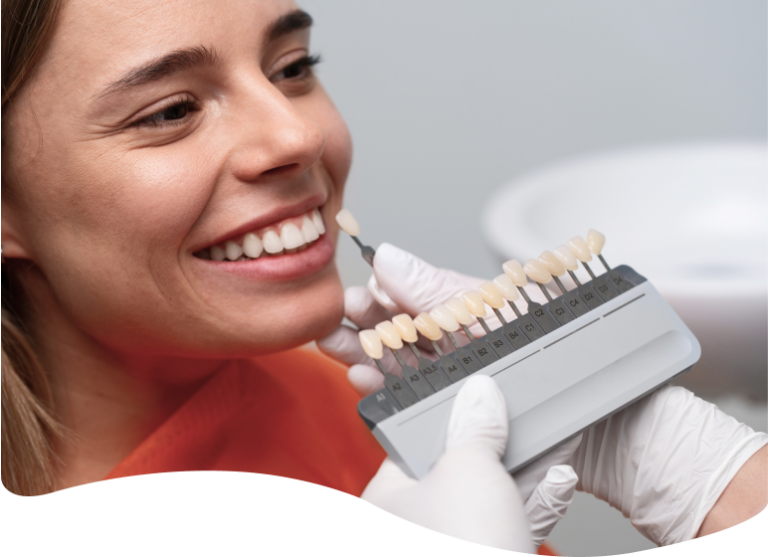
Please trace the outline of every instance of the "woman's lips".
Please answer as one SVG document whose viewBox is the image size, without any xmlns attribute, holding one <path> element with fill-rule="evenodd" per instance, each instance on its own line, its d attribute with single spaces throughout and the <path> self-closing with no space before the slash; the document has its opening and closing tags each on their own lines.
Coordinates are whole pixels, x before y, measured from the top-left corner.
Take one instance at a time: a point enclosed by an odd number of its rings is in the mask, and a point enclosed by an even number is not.
<svg viewBox="0 0 768 557">
<path fill-rule="evenodd" d="M 242 262 L 263 257 L 273 257 L 284 254 L 290 254 L 302 251 L 315 242 L 325 233 L 325 225 L 321 214 L 316 207 L 300 215 L 284 219 L 281 221 L 259 229 L 255 229 L 194 253 L 195 257 L 206 260 Z"/>
<path fill-rule="evenodd" d="M 229 273 L 252 279 L 278 281 L 293 280 L 316 272 L 324 268 L 333 260 L 335 249 L 334 243 L 328 234 L 324 234 L 300 251 L 276 255 L 264 256 L 252 259 L 233 261 L 226 260 L 222 261 L 204 260 L 200 258 L 195 258 L 196 263 L 203 266 L 202 268 L 206 273 L 215 272 Z"/>
</svg>

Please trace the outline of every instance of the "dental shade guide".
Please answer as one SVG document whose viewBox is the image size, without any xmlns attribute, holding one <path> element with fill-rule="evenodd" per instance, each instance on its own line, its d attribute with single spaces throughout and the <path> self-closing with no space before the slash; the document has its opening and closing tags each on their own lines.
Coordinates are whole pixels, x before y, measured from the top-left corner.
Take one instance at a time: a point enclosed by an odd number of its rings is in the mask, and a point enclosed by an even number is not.
<svg viewBox="0 0 768 557">
<path fill-rule="evenodd" d="M 411 320 L 403 313 L 382 327 L 383 336 L 372 330 L 359 332 L 366 353 L 376 361 L 385 378 L 385 389 L 361 399 L 357 410 L 391 458 L 411 477 L 423 478 L 444 451 L 446 431 L 453 400 L 467 375 L 477 373 L 493 376 L 506 398 L 509 420 L 509 441 L 502 462 L 511 473 L 600 421 L 664 385 L 691 368 L 700 358 L 700 344 L 650 282 L 626 265 L 609 268 L 601 254 L 606 237 L 590 229 L 586 242 L 579 237 L 522 265 L 513 260 L 504 264 L 504 274 Z M 417 396 L 411 383 L 387 372 L 380 361 L 383 354 L 382 338 L 404 368 L 404 376 L 414 368 L 406 365 L 397 351 L 406 341 L 417 358 L 423 378 L 426 364 L 436 366 L 449 381 L 426 396 Z M 575 287 L 568 291 L 558 278 L 591 261 L 591 254 L 598 256 L 607 271 L 581 284 L 573 273 Z M 439 359 L 431 363 L 417 350 L 415 330 L 431 342 Z M 528 278 L 542 289 L 547 300 L 544 305 L 531 300 L 526 290 Z M 467 327 L 477 319 L 487 334 L 476 338 Z M 488 304 L 502 325 L 493 330 L 486 318 Z M 456 350 L 446 354 L 437 343 L 445 334 Z M 471 342 L 462 347 L 452 334 L 462 328 Z M 543 287 L 553 278 L 562 295 L 554 296 Z M 522 313 L 515 303 L 521 294 L 528 303 L 528 313 Z M 515 315 L 510 321 L 502 312 L 506 301 Z M 483 362 L 477 351 L 485 349 L 494 357 Z M 563 320 L 557 309 L 568 309 L 570 318 Z M 552 326 L 545 334 L 539 320 Z"/>
<path fill-rule="evenodd" d="M 434 390 L 438 391 L 449 386 L 452 382 L 441 370 L 438 363 L 434 362 L 423 357 L 415 344 L 418 340 L 418 333 L 413 319 L 407 314 L 400 314 L 392 317 L 392 322 L 403 341 L 407 342 L 418 362 L 418 369 Z"/>
<path fill-rule="evenodd" d="M 375 250 L 369 246 L 364 245 L 359 239 L 360 229 L 359 225 L 354 217 L 348 209 L 342 209 L 335 217 L 337 222 L 342 230 L 347 233 L 358 246 L 360 248 L 363 259 L 372 267 L 375 254 Z"/>
<path fill-rule="evenodd" d="M 420 400 L 428 397 L 435 392 L 426 380 L 420 371 L 406 364 L 399 352 L 399 349 L 403 348 L 403 342 L 397 329 L 391 321 L 384 321 L 376 325 L 375 330 L 379 335 L 383 344 L 389 348 L 402 369 L 402 378 L 414 393 Z"/>
</svg>

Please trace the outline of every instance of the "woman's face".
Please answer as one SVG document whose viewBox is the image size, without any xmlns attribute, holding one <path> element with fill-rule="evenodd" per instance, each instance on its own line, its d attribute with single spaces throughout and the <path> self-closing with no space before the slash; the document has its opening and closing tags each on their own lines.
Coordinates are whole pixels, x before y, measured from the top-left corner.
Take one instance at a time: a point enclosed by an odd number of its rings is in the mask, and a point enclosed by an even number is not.
<svg viewBox="0 0 768 557">
<path fill-rule="evenodd" d="M 198 356 L 250 355 L 292 347 L 330 332 L 342 318 L 342 290 L 333 259 L 338 229 L 334 217 L 340 206 L 351 159 L 351 144 L 346 125 L 311 70 L 308 19 L 291 0 L 145 0 L 70 0 L 65 2 L 50 49 L 5 116 L 3 218 L 4 256 L 32 259 L 63 312 L 77 327 L 109 348 L 143 354 Z M 255 257 L 263 244 L 260 256 L 238 261 L 220 260 L 225 251 L 235 260 L 242 249 Z M 319 210 L 325 229 L 316 225 Z"/>
</svg>

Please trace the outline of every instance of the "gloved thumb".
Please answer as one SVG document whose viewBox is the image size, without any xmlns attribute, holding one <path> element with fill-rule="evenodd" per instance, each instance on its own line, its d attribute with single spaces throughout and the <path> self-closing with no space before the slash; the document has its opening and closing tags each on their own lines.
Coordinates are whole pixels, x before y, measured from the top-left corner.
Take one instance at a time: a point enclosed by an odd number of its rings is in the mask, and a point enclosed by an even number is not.
<svg viewBox="0 0 768 557">
<path fill-rule="evenodd" d="M 491 377 L 483 375 L 474 375 L 469 378 L 456 396 L 449 421 L 446 444 L 446 452 L 458 449 L 488 449 L 500 459 L 505 450 L 508 436 L 508 418 L 505 400 L 497 384 Z"/>
<path fill-rule="evenodd" d="M 545 540 L 559 520 L 563 518 L 572 500 L 578 478 L 573 468 L 567 464 L 550 467 L 546 476 L 538 485 L 524 506 L 531 530 L 531 535 L 537 548 Z"/>
<path fill-rule="evenodd" d="M 385 242 L 377 249 L 374 261 L 374 275 L 368 285 L 369 291 L 382 305 L 394 311 L 404 311 L 414 315 L 424 311 L 429 311 L 439 304 L 472 289 L 473 285 L 466 284 L 454 274 L 435 267 L 412 254 Z"/>
</svg>

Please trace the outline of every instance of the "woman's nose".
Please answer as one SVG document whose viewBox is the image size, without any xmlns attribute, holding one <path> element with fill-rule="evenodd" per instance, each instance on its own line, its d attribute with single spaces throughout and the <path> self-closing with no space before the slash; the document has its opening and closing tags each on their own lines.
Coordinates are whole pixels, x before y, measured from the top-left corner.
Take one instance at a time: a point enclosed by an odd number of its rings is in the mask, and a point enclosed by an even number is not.
<svg viewBox="0 0 768 557">
<path fill-rule="evenodd" d="M 286 97 L 278 90 L 270 86 L 249 97 L 245 102 L 249 105 L 234 122 L 239 132 L 229 136 L 237 138 L 238 142 L 230 156 L 230 164 L 233 175 L 240 181 L 249 182 L 262 182 L 288 178 L 299 175 L 311 166 L 321 157 L 325 144 L 325 133 L 320 124 L 309 115 L 302 112 Z"/>
</svg>

